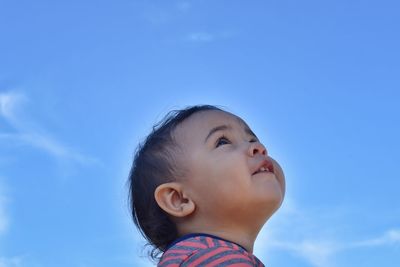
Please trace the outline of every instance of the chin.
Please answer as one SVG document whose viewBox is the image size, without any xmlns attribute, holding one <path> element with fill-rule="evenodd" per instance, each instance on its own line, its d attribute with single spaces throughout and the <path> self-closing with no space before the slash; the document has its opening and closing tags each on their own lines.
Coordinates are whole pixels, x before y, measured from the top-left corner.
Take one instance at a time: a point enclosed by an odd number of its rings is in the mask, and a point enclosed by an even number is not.
<svg viewBox="0 0 400 267">
<path fill-rule="evenodd" d="M 283 195 L 281 191 L 279 192 L 274 193 L 276 194 L 270 194 L 268 198 L 263 200 L 262 206 L 260 210 L 263 210 L 263 214 L 264 212 L 268 218 L 277 211 L 280 207 L 282 205 L 284 196 Z"/>
</svg>

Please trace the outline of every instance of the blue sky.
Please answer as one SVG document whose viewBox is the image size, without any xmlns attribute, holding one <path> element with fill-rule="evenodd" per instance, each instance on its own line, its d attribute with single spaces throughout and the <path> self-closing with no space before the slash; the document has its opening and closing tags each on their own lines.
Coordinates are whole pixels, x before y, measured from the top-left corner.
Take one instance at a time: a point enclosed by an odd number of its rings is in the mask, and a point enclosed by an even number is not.
<svg viewBox="0 0 400 267">
<path fill-rule="evenodd" d="M 400 71 L 399 2 L 386 0 L 356 1 L 212 1 L 208 0 L 188 1 L 20 1 L 0 0 L 0 267 L 54 267 L 153 266 L 141 252 L 144 242 L 129 219 L 126 182 L 135 146 L 168 110 L 203 103 L 221 105 L 245 119 L 285 171 L 287 183 L 286 198 L 282 207 L 266 224 L 256 241 L 254 253 L 268 266 L 328 267 L 373 266 L 397 267 L 400 263 L 399 139 L 400 133 Z"/>
</svg>

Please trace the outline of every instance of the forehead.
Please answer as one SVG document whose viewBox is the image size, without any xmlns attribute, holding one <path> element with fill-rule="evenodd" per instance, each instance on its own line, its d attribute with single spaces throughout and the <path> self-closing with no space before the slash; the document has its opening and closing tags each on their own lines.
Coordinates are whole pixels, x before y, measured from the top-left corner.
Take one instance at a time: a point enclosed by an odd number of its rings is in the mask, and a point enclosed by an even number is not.
<svg viewBox="0 0 400 267">
<path fill-rule="evenodd" d="M 230 113 L 224 111 L 214 110 L 209 110 L 205 111 L 201 111 L 192 115 L 180 124 L 176 129 L 176 135 L 180 138 L 186 138 L 190 137 L 193 143 L 193 137 L 202 137 L 204 141 L 204 139 L 212 128 L 224 125 L 229 126 L 234 128 L 249 129 L 248 125 L 239 117 Z"/>
</svg>

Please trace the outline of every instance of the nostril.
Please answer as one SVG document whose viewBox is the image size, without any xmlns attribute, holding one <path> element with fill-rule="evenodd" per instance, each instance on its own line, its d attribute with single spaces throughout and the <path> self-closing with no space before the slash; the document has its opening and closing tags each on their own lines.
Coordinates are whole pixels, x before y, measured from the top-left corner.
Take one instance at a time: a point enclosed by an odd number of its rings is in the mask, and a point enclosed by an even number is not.
<svg viewBox="0 0 400 267">
<path fill-rule="evenodd" d="M 255 143 L 251 143 L 250 149 L 249 152 L 251 156 L 258 154 L 266 155 L 267 153 L 266 149 L 263 144 L 262 144 L 259 142 L 253 142 Z"/>
<path fill-rule="evenodd" d="M 260 143 L 258 147 L 254 150 L 257 150 L 253 152 L 255 153 L 261 153 L 262 155 L 266 155 L 267 152 L 265 147 Z"/>
</svg>

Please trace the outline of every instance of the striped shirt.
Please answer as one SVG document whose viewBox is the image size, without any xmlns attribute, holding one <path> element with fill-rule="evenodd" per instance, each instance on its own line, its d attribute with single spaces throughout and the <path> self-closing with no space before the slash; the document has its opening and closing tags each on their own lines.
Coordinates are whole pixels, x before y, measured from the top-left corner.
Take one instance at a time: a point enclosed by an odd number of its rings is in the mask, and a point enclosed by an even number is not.
<svg viewBox="0 0 400 267">
<path fill-rule="evenodd" d="M 236 267 L 264 267 L 264 264 L 255 256 L 251 253 L 247 252 L 245 248 L 235 243 L 210 234 L 196 233 L 183 236 L 170 244 L 162 256 L 157 266 L 160 267 L 221 267 L 225 266 Z"/>
</svg>

